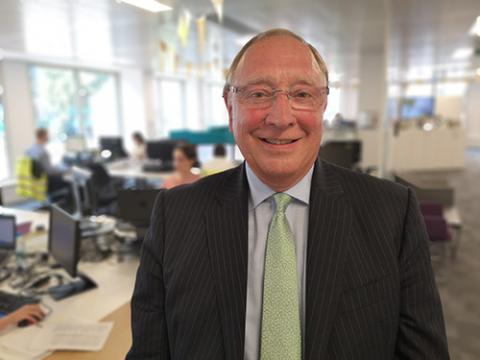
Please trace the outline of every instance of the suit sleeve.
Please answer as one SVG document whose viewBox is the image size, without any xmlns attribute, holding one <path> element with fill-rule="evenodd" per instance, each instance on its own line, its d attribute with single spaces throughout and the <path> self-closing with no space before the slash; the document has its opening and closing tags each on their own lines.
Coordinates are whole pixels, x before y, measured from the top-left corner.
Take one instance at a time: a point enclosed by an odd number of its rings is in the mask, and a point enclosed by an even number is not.
<svg viewBox="0 0 480 360">
<path fill-rule="evenodd" d="M 163 274 L 164 224 L 164 201 L 163 192 L 160 192 L 156 200 L 151 219 L 151 225 L 145 237 L 142 249 L 139 269 L 137 273 L 135 286 L 131 304 L 132 338 L 132 346 L 126 358 L 128 360 L 140 359 L 144 360 L 151 359 L 159 359 L 166 360 L 170 358 L 165 309 L 165 294 Z"/>
<path fill-rule="evenodd" d="M 428 243 L 428 237 L 423 219 L 416 198 L 411 189 L 408 189 L 408 203 L 404 221 L 403 236 L 399 254 L 400 284 L 401 288 L 400 301 L 400 320 L 396 348 L 396 359 L 432 359 L 441 360 L 449 358 L 442 308 L 431 265 Z"/>
</svg>

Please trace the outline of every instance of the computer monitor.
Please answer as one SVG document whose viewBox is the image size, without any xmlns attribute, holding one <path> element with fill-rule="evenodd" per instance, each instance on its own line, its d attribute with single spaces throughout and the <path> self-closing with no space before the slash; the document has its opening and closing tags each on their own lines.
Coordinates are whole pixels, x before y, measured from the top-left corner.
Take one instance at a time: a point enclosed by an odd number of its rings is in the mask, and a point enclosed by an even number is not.
<svg viewBox="0 0 480 360">
<path fill-rule="evenodd" d="M 118 197 L 118 218 L 131 224 L 139 228 L 148 228 L 150 224 L 150 216 L 157 196 L 161 189 L 134 189 L 130 190 L 124 190 L 119 192 Z"/>
<path fill-rule="evenodd" d="M 172 140 L 157 140 L 153 141 L 147 141 L 146 148 L 147 157 L 150 159 L 160 160 L 163 162 L 171 163 L 173 160 L 173 154 L 174 150 L 178 143 L 178 141 Z"/>
<path fill-rule="evenodd" d="M 16 243 L 16 231 L 15 216 L 11 215 L 0 215 L 0 263 L 7 259 L 11 255 L 15 249 Z"/>
<path fill-rule="evenodd" d="M 15 216 L 11 215 L 0 215 L 0 249 L 9 250 L 15 250 L 16 242 L 16 227 Z"/>
<path fill-rule="evenodd" d="M 110 151 L 111 153 L 111 158 L 114 159 L 123 158 L 127 157 L 127 155 L 124 149 L 123 144 L 123 140 L 121 137 L 117 136 L 112 136 L 110 137 L 100 137 L 99 141 L 100 143 L 100 147 L 101 151 L 106 150 Z"/>
<path fill-rule="evenodd" d="M 326 143 L 321 146 L 319 154 L 320 158 L 327 161 L 342 167 L 350 169 L 354 168 L 358 164 L 361 159 L 361 142 L 357 140 L 338 140 L 334 141 L 330 141 Z"/>
<path fill-rule="evenodd" d="M 67 272 L 70 276 L 75 277 L 77 276 L 77 264 L 79 259 L 80 245 L 80 238 L 79 221 L 56 205 L 52 205 L 50 216 L 49 241 L 49 251 L 51 255 Z"/>
<path fill-rule="evenodd" d="M 50 215 L 49 240 L 49 253 L 68 274 L 74 279 L 66 283 L 51 287 L 47 291 L 56 301 L 67 297 L 96 287 L 95 282 L 86 276 L 77 271 L 77 266 L 80 256 L 80 245 L 81 239 L 79 221 L 56 205 L 52 205 Z"/>
</svg>

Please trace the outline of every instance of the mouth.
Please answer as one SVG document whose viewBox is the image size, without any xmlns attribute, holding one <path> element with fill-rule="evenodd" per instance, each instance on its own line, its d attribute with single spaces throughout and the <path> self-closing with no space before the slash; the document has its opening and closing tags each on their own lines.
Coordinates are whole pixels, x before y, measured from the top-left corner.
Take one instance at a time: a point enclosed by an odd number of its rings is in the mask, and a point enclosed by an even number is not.
<svg viewBox="0 0 480 360">
<path fill-rule="evenodd" d="M 274 145 L 286 145 L 294 143 L 300 139 L 284 139 L 266 138 L 260 138 L 260 140 L 266 143 Z"/>
</svg>

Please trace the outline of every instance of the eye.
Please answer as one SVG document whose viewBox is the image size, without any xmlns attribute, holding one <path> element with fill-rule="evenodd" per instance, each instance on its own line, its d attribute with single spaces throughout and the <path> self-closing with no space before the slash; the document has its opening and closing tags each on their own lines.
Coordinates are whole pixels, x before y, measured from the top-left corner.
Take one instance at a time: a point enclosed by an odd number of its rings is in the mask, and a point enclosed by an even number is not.
<svg viewBox="0 0 480 360">
<path fill-rule="evenodd" d="M 297 90 L 293 92 L 292 95 L 295 99 L 304 100 L 311 99 L 313 96 L 311 92 L 306 90 Z"/>
<path fill-rule="evenodd" d="M 263 99 L 271 97 L 272 95 L 271 91 L 270 91 L 263 89 L 250 89 L 252 90 L 247 90 L 245 93 L 246 98 L 249 99 L 255 99 L 255 100 L 259 99 Z"/>
</svg>

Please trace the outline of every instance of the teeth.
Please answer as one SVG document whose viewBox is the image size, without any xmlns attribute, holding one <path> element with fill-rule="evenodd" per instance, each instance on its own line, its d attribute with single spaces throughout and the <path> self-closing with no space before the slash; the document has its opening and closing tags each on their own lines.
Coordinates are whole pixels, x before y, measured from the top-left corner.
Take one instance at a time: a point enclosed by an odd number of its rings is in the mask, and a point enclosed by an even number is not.
<svg viewBox="0 0 480 360">
<path fill-rule="evenodd" d="M 289 144 L 293 142 L 295 140 L 284 140 L 268 138 L 264 138 L 265 141 L 271 144 L 281 145 L 285 144 Z"/>
</svg>

